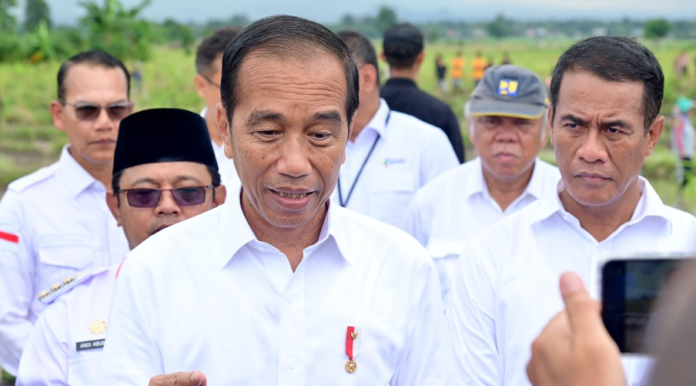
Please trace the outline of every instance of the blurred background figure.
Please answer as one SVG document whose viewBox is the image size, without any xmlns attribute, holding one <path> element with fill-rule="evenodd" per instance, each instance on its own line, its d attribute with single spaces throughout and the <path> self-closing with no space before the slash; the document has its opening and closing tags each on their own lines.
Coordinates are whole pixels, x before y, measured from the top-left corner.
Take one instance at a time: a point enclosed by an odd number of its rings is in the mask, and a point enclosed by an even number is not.
<svg viewBox="0 0 696 386">
<path fill-rule="evenodd" d="M 510 59 L 509 54 L 506 50 L 503 54 L 503 58 L 501 64 L 501 65 L 505 65 L 512 64 L 511 60 Z"/>
<path fill-rule="evenodd" d="M 474 81 L 474 87 L 476 87 L 483 77 L 488 64 L 486 62 L 482 56 L 482 51 L 478 50 L 475 57 L 472 61 L 472 77 Z"/>
<path fill-rule="evenodd" d="M 671 146 L 678 160 L 677 171 L 677 181 L 680 188 L 680 192 L 684 190 L 693 177 L 692 163 L 694 152 L 694 141 L 695 133 L 692 118 L 694 107 L 694 100 L 684 97 L 679 97 L 673 111 L 672 127 L 671 134 Z"/>
<path fill-rule="evenodd" d="M 445 63 L 441 54 L 438 54 L 435 61 L 436 69 L 436 77 L 437 75 L 439 89 L 443 97 L 449 95 L 448 85 L 446 79 L 447 67 Z"/>
<path fill-rule="evenodd" d="M 451 63 L 452 73 L 452 78 L 453 94 L 458 95 L 463 93 L 462 85 L 462 81 L 465 63 L 465 61 L 462 56 L 462 52 L 457 50 L 456 56 L 452 59 Z"/>
<path fill-rule="evenodd" d="M 131 74 L 132 79 L 134 88 L 134 92 L 136 95 L 140 95 L 142 90 L 143 82 L 143 69 L 142 62 L 138 60 L 135 63 L 133 70 Z"/>
<path fill-rule="evenodd" d="M 678 78 L 686 78 L 688 75 L 688 67 L 690 62 L 689 57 L 686 50 L 682 50 L 676 58 L 674 64 L 675 73 Z"/>
</svg>

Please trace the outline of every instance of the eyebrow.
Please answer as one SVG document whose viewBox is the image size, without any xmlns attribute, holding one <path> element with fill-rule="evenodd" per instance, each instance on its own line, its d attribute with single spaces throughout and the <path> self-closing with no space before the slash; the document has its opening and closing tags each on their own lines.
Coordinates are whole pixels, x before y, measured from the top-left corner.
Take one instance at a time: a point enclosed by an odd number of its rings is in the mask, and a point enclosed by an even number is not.
<svg viewBox="0 0 696 386">
<path fill-rule="evenodd" d="M 135 180 L 132 185 L 133 188 L 141 184 L 151 184 L 157 186 L 161 186 L 160 182 L 154 179 L 148 177 L 144 177 Z M 197 183 L 201 183 L 199 179 L 193 176 L 183 175 L 184 176 L 179 176 L 173 181 L 173 185 L 177 185 L 179 183 L 188 181 L 192 181 Z"/>
<path fill-rule="evenodd" d="M 314 117 L 316 121 L 317 120 L 329 121 L 341 124 L 343 122 L 340 114 L 336 111 L 331 111 L 329 112 L 324 112 L 316 113 Z"/>
<path fill-rule="evenodd" d="M 574 123 L 584 127 L 587 126 L 588 121 L 570 114 L 566 114 L 561 117 L 561 121 L 568 120 Z"/>
<path fill-rule="evenodd" d="M 257 126 L 262 123 L 268 121 L 273 121 L 278 122 L 284 120 L 283 116 L 279 113 L 271 111 L 265 110 L 259 111 L 253 111 L 250 115 L 247 120 L 247 126 Z"/>
<path fill-rule="evenodd" d="M 625 121 L 621 120 L 610 120 L 612 121 L 603 122 L 602 125 L 608 127 L 617 127 L 625 129 L 631 128 L 630 127 Z"/>
</svg>

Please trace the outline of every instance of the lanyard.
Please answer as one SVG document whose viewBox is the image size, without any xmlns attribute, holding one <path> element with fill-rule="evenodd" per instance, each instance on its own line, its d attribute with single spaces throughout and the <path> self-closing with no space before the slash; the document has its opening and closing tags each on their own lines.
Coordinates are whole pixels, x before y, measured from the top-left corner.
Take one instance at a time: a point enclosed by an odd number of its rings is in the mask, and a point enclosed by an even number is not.
<svg viewBox="0 0 696 386">
<path fill-rule="evenodd" d="M 346 207 L 348 204 L 354 190 L 360 177 L 375 148 L 381 137 L 377 132 L 377 136 L 372 145 L 356 176 L 356 177 L 351 186 L 345 201 L 343 200 L 343 196 L 341 186 L 341 182 L 340 175 L 337 183 L 338 187 L 339 203 L 342 207 Z M 391 116 L 391 111 L 388 112 L 385 122 L 385 129 L 388 124 Z"/>
</svg>

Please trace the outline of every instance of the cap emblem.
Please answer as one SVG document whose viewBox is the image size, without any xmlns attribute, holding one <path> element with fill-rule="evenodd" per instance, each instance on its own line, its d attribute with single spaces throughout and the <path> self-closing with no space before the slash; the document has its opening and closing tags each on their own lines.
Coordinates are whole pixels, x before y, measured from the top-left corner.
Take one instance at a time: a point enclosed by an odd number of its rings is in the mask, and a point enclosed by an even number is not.
<svg viewBox="0 0 696 386">
<path fill-rule="evenodd" d="M 519 83 L 515 80 L 505 79 L 501 79 L 499 84 L 498 93 L 500 95 L 518 96 L 518 89 Z"/>
</svg>

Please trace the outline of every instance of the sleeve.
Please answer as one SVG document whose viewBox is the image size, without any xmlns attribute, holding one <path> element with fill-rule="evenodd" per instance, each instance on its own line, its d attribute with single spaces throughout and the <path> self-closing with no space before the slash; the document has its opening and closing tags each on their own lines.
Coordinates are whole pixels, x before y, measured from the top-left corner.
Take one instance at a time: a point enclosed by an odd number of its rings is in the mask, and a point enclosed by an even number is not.
<svg viewBox="0 0 696 386">
<path fill-rule="evenodd" d="M 26 229 L 18 193 L 12 190 L 8 190 L 0 203 L 0 366 L 11 374 L 17 374 L 19 363 L 23 348 L 32 328 L 32 322 L 29 315 L 34 293 L 33 280 L 35 269 L 35 260 L 31 247 L 31 238 Z"/>
<path fill-rule="evenodd" d="M 427 227 L 423 225 L 422 202 L 422 190 L 419 190 L 413 197 L 407 210 L 406 217 L 404 224 L 404 230 L 416 239 L 421 245 L 425 247 L 428 241 Z"/>
<path fill-rule="evenodd" d="M 413 287 L 418 289 L 413 295 L 417 302 L 417 312 L 414 316 L 415 323 L 403 352 L 399 356 L 394 376 L 390 382 L 390 386 L 448 386 L 452 384 L 452 353 L 444 318 L 444 311 L 440 294 L 438 276 L 425 250 L 423 258 L 429 260 L 416 274 L 421 277 L 414 278 L 413 283 L 424 283 Z"/>
<path fill-rule="evenodd" d="M 110 312 L 106 341 L 101 362 L 98 373 L 103 385 L 147 385 L 151 377 L 165 373 L 161 353 L 155 341 L 146 310 L 151 310 L 155 308 L 154 303 L 149 297 L 152 293 L 139 278 L 138 266 L 133 263 L 133 257 L 127 257 L 120 270 Z"/>
<path fill-rule="evenodd" d="M 432 134 L 427 137 L 422 143 L 422 154 L 420 180 L 420 188 L 441 174 L 459 165 L 456 155 L 449 144 L 446 137 L 441 130 L 434 130 Z"/>
<path fill-rule="evenodd" d="M 496 298 L 494 290 L 493 276 L 495 272 L 491 257 L 474 241 L 467 245 L 460 256 L 458 265 L 454 275 L 446 317 L 454 354 L 453 369 L 456 385 L 478 386 L 483 385 L 493 386 L 503 384 L 502 378 L 498 371 L 498 352 L 496 343 L 495 314 L 495 304 Z"/>
<path fill-rule="evenodd" d="M 456 115 L 448 108 L 448 117 L 442 129 L 443 129 L 460 164 L 466 161 L 465 151 L 462 137 L 458 121 Z"/>
<path fill-rule="evenodd" d="M 59 301 L 46 309 L 38 319 L 26 343 L 19 367 L 17 386 L 68 386 L 68 373 L 69 351 L 66 333 L 68 327 L 66 315 L 67 310 L 65 302 Z"/>
</svg>

